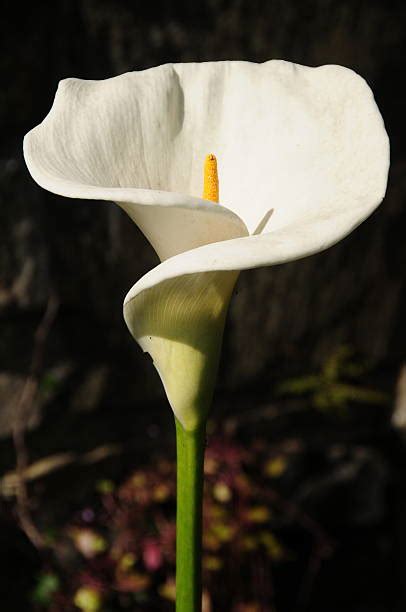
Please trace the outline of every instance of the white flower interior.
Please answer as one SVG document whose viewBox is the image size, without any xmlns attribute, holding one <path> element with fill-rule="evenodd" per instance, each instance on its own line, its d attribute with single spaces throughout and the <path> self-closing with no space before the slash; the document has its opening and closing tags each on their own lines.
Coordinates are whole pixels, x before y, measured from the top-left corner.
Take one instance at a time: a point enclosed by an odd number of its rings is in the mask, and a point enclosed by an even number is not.
<svg viewBox="0 0 406 612">
<path fill-rule="evenodd" d="M 48 188 L 75 197 L 108 198 L 114 196 L 122 202 L 126 189 L 132 190 L 130 203 L 168 202 L 166 192 L 174 192 L 171 199 L 181 205 L 191 201 L 187 196 L 201 197 L 203 159 L 212 150 L 218 158 L 220 185 L 220 203 L 243 220 L 250 234 L 254 232 L 268 211 L 273 212 L 261 232 L 282 228 L 301 218 L 339 214 L 345 209 L 368 209 L 383 195 L 387 169 L 387 143 L 381 119 L 370 90 L 363 79 L 350 70 L 337 66 L 311 68 L 280 61 L 262 63 L 226 62 L 166 65 L 101 81 L 66 80 L 61 83 L 50 115 L 28 137 L 26 148 L 27 162 L 34 176 Z M 149 223 L 138 214 L 135 219 L 148 234 Z M 246 234 L 241 226 L 228 237 Z M 148 197 L 143 190 L 156 192 Z"/>
</svg>

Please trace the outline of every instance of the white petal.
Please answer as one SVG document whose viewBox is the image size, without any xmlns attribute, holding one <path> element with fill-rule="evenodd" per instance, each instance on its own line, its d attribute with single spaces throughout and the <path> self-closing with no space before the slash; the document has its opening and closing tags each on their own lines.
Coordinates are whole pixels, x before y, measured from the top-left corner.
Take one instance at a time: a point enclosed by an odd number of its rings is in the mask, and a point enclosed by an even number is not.
<svg viewBox="0 0 406 612">
<path fill-rule="evenodd" d="M 205 152 L 200 161 L 200 186 L 195 195 L 190 195 L 189 186 L 181 177 L 188 176 L 193 147 L 186 147 L 182 164 L 174 150 L 177 133 L 183 123 L 181 99 L 183 95 L 176 72 L 170 65 L 138 73 L 131 73 L 103 81 L 84 81 L 77 79 L 68 79 L 60 83 L 52 109 L 43 122 L 26 135 L 24 142 L 24 154 L 27 165 L 35 181 L 49 191 L 66 197 L 116 201 L 139 226 L 162 259 L 206 243 L 247 235 L 247 228 L 241 219 L 227 208 L 196 197 L 202 189 L 202 171 Z"/>
<path fill-rule="evenodd" d="M 363 219 L 362 211 L 355 209 L 350 212 L 339 214 L 331 218 L 327 215 L 322 215 L 310 217 L 303 222 L 297 222 L 283 228 L 260 235 L 254 235 L 206 245 L 181 254 L 167 260 L 156 267 L 141 278 L 132 288 L 126 296 L 125 303 L 134 298 L 141 292 L 169 279 L 174 279 L 181 276 L 205 272 L 236 271 L 278 264 L 298 259 L 321 251 L 333 245 L 352 231 Z"/>
<path fill-rule="evenodd" d="M 320 215 L 265 234 L 246 237 L 203 246 L 168 259 L 149 272 L 134 285 L 125 298 L 124 307 L 124 317 L 129 330 L 145 352 L 150 353 L 164 386 L 169 401 L 176 416 L 186 429 L 192 430 L 207 416 L 217 368 L 226 313 L 229 300 L 239 270 L 281 263 L 318 252 L 332 245 L 360 223 L 365 212 L 355 210 L 332 217 Z"/>
<path fill-rule="evenodd" d="M 218 158 L 222 201 L 242 218 L 252 234 L 268 210 L 274 210 L 264 230 L 281 228 L 314 215 L 333 215 L 352 208 L 363 208 L 370 212 L 382 199 L 385 192 L 389 160 L 389 145 L 383 122 L 370 89 L 364 80 L 352 71 L 338 66 L 307 67 L 279 61 L 273 61 L 260 65 L 245 63 L 218 65 L 212 69 L 197 64 L 191 71 L 186 64 L 177 69 L 187 83 L 190 97 L 198 99 L 199 91 L 208 92 L 203 104 L 194 112 L 193 123 L 197 125 L 209 121 L 205 109 L 215 107 L 219 119 L 217 129 L 200 135 L 205 148 L 216 142 L 212 147 Z"/>
<path fill-rule="evenodd" d="M 114 200 L 121 203 L 154 244 L 162 259 L 202 244 L 246 234 L 242 223 L 223 210 L 228 207 L 243 219 L 250 232 L 254 232 L 269 209 L 274 211 L 262 231 L 287 227 L 316 215 L 332 216 L 356 208 L 363 219 L 379 203 L 385 192 L 389 155 L 388 139 L 371 91 L 363 79 L 350 70 L 338 66 L 306 67 L 276 60 L 260 64 L 245 62 L 224 62 L 166 65 L 97 82 L 72 79 L 62 82 L 52 110 L 46 119 L 26 137 L 25 152 L 27 163 L 34 178 L 47 189 L 67 196 Z M 195 212 L 202 186 L 202 162 L 208 152 L 216 153 L 219 162 L 221 208 L 207 203 L 205 210 L 221 209 L 200 236 L 201 218 L 196 221 Z M 155 214 L 144 209 L 155 204 L 188 208 L 188 213 L 181 213 L 171 222 L 182 244 L 177 248 L 176 238 L 156 237 Z M 169 210 L 163 224 L 169 222 Z M 176 191 L 171 197 L 165 191 Z"/>
</svg>

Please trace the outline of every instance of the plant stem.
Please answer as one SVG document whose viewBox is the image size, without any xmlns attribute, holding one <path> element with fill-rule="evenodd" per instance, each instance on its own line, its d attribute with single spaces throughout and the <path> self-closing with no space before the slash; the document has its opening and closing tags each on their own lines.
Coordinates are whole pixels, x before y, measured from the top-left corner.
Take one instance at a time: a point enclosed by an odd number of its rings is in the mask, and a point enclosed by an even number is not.
<svg viewBox="0 0 406 612">
<path fill-rule="evenodd" d="M 176 612 L 201 612 L 202 600 L 201 562 L 202 538 L 203 470 L 206 422 L 193 432 L 184 430 L 179 421 L 175 417 L 177 442 L 177 509 L 176 532 Z"/>
</svg>

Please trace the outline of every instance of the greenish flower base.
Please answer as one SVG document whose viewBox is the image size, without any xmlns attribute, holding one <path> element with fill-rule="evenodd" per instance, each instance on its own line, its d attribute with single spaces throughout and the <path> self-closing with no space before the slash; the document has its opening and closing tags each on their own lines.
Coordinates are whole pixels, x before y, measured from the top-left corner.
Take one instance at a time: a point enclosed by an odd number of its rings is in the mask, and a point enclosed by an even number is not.
<svg viewBox="0 0 406 612">
<path fill-rule="evenodd" d="M 206 438 L 205 434 L 206 422 L 193 432 L 184 430 L 179 421 L 175 417 L 177 442 L 177 509 L 176 532 L 176 612 L 201 612 L 202 604 L 201 556 L 202 552 L 202 513 L 203 491 L 203 467 Z"/>
</svg>

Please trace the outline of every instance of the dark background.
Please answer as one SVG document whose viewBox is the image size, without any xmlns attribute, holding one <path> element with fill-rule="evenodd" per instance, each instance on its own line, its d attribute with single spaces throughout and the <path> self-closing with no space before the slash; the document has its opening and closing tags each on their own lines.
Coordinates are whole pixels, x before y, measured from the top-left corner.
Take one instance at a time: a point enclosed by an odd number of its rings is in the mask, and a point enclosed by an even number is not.
<svg viewBox="0 0 406 612">
<path fill-rule="evenodd" d="M 142 2 L 94 0 L 10 4 L 2 20 L 0 64 L 3 81 L 0 102 L 1 123 L 0 280 L 0 468 L 2 476 L 15 468 L 15 450 L 10 431 L 27 428 L 28 463 L 61 451 L 86 452 L 99 445 L 115 443 L 132 449 L 122 461 L 102 467 L 119 479 L 133 462 L 158 445 L 173 453 L 171 415 L 153 366 L 131 339 L 121 317 L 123 296 L 139 277 L 157 263 L 155 254 L 128 218 L 113 204 L 69 201 L 41 190 L 29 177 L 22 156 L 22 138 L 27 131 L 41 121 L 50 108 L 58 81 L 66 77 L 100 79 L 169 62 L 239 59 L 257 61 L 279 58 L 307 65 L 336 63 L 352 68 L 366 78 L 374 92 L 390 137 L 392 161 L 387 195 L 381 207 L 350 236 L 326 252 L 298 262 L 242 273 L 230 310 L 214 411 L 220 421 L 251 417 L 243 432 L 247 439 L 269 430 L 269 445 L 297 436 L 316 460 L 302 477 L 309 484 L 308 509 L 339 542 L 339 551 L 323 568 L 303 608 L 312 612 L 344 609 L 350 612 L 399 612 L 406 607 L 406 532 L 405 453 L 400 415 L 393 424 L 392 412 L 406 410 L 404 398 L 394 395 L 405 352 L 405 238 L 406 154 L 404 73 L 406 69 L 406 10 L 402 2 L 316 0 L 312 2 L 236 0 L 213 0 L 206 2 Z M 299 417 L 289 410 L 291 399 L 282 399 L 274 393 L 281 381 L 318 372 L 345 345 L 356 360 L 366 366 L 361 382 L 391 398 L 383 407 L 346 408 L 346 416 L 311 410 Z M 3 551 L 12 561 L 2 587 L 19 601 L 40 560 L 14 520 L 13 498 L 4 501 Z M 83 467 L 44 485 L 34 512 L 39 523 L 63 519 L 68 507 L 86 498 L 88 472 Z M 35 372 L 46 392 L 37 394 L 22 415 L 16 408 L 31 367 L 37 329 L 51 294 L 60 304 Z M 326 467 L 327 486 L 321 494 L 317 473 L 336 444 L 345 450 L 343 457 L 352 470 L 343 479 Z M 278 412 L 277 424 L 269 422 L 262 409 L 271 406 Z M 296 611 L 281 596 L 277 612 Z M 358 471 L 359 449 L 366 458 Z M 361 509 L 352 502 L 357 492 Z"/>
</svg>

